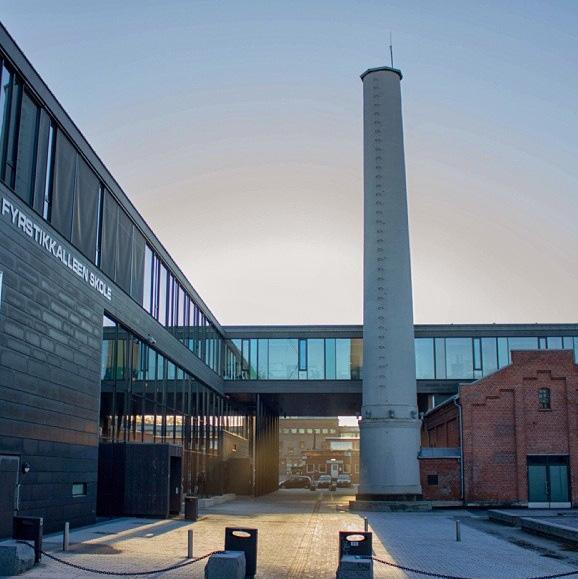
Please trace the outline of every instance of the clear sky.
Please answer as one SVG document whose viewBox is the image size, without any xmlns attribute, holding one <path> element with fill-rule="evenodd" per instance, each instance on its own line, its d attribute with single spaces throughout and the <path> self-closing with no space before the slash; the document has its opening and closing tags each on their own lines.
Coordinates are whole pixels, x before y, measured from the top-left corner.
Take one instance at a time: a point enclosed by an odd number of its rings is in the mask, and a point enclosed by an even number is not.
<svg viewBox="0 0 578 579">
<path fill-rule="evenodd" d="M 0 18 L 220 321 L 225 324 L 262 323 L 362 323 L 362 86 L 358 75 L 367 68 L 387 64 L 389 31 L 393 33 L 395 64 L 402 69 L 415 317 L 417 323 L 504 322 L 578 322 L 578 1 L 520 1 L 343 1 L 13 0 L 0 0 Z"/>
</svg>

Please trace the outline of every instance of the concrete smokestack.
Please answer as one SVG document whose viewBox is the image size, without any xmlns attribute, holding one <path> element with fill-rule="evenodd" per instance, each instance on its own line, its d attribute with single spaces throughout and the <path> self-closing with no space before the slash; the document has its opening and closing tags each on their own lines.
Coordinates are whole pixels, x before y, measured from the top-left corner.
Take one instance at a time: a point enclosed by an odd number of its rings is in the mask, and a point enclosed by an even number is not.
<svg viewBox="0 0 578 579">
<path fill-rule="evenodd" d="M 402 77 L 401 71 L 388 67 L 368 69 L 362 76 L 364 105 L 364 331 L 363 396 L 360 450 L 361 469 L 358 500 L 374 500 L 397 501 L 416 500 L 421 494 L 418 459 L 419 441 L 416 382 L 408 217 L 400 85 Z"/>
</svg>

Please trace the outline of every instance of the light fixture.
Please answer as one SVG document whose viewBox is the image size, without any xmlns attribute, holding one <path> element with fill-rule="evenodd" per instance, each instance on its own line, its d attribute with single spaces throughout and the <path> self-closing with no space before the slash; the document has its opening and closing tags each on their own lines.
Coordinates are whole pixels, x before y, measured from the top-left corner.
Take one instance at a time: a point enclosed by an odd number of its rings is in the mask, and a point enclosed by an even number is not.
<svg viewBox="0 0 578 579">
<path fill-rule="evenodd" d="M 23 474 L 27 474 L 30 472 L 31 468 L 31 467 L 30 463 L 26 462 L 25 462 L 22 464 L 21 471 Z"/>
</svg>

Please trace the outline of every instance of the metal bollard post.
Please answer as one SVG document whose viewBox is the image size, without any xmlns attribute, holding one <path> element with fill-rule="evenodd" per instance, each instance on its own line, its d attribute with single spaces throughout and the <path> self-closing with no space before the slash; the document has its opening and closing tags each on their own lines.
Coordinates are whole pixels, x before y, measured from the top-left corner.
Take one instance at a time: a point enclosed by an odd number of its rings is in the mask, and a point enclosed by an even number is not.
<svg viewBox="0 0 578 579">
<path fill-rule="evenodd" d="M 364 531 L 367 532 L 369 531 L 368 517 L 364 517 Z"/>
<path fill-rule="evenodd" d="M 456 520 L 455 523 L 456 536 L 456 540 L 457 542 L 461 542 L 461 524 L 459 520 Z"/>
<path fill-rule="evenodd" d="M 63 536 L 63 544 L 62 549 L 64 552 L 68 551 L 69 547 L 69 522 L 65 522 Z"/>
<path fill-rule="evenodd" d="M 192 560 L 193 556 L 193 532 L 192 530 L 188 530 L 188 553 L 187 558 Z"/>
</svg>

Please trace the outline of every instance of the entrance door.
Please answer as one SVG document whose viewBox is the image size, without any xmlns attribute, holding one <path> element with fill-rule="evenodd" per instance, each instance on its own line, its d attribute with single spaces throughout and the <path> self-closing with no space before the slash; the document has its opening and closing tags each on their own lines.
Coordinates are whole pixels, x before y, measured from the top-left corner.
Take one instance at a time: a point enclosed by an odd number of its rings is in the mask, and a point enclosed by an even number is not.
<svg viewBox="0 0 578 579">
<path fill-rule="evenodd" d="M 181 512 L 181 496 L 182 472 L 181 457 L 170 456 L 169 490 L 169 513 L 177 515 Z"/>
<path fill-rule="evenodd" d="M 569 463 L 567 456 L 528 456 L 528 507 L 533 508 L 570 508 Z"/>
<path fill-rule="evenodd" d="M 332 479 L 336 480 L 339 474 L 339 467 L 340 463 L 336 461 L 332 460 L 327 463 L 329 467 L 329 472 L 332 478 Z"/>
<path fill-rule="evenodd" d="M 18 507 L 18 480 L 20 459 L 16 456 L 6 455 L 0 455 L 0 538 L 8 537 L 12 535 L 13 516 Z"/>
</svg>

